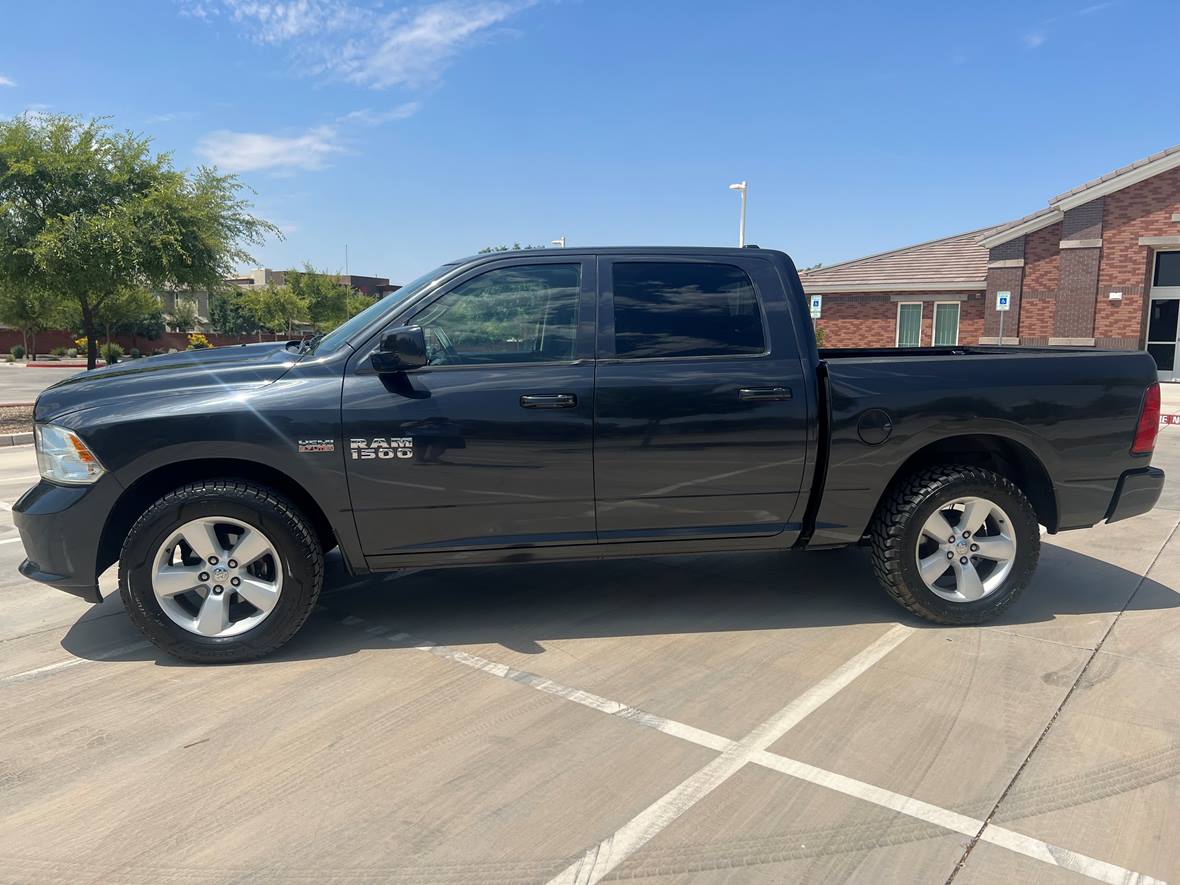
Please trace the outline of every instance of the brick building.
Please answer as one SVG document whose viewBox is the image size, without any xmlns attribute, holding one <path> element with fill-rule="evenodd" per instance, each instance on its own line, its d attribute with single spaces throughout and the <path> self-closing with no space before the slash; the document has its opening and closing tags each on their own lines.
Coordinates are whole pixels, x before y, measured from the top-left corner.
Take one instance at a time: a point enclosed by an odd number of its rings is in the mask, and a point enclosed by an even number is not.
<svg viewBox="0 0 1180 885">
<path fill-rule="evenodd" d="M 1004 317 L 1003 344 L 1029 346 L 1080 346 L 1119 349 L 1147 348 L 1156 358 L 1162 380 L 1180 380 L 1177 346 L 1180 322 L 1180 145 L 1107 174 L 1051 199 L 1047 208 L 1015 221 L 801 273 L 806 293 L 824 295 L 818 327 L 825 330 L 825 347 L 1000 344 L 1000 313 L 996 310 L 997 292 L 1010 292 L 1010 309 Z"/>
</svg>

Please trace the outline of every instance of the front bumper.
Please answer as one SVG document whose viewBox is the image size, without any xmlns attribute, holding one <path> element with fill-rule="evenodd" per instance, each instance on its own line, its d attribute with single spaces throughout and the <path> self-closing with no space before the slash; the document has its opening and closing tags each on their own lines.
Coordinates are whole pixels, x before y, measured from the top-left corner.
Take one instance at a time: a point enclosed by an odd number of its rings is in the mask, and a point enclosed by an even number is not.
<svg viewBox="0 0 1180 885">
<path fill-rule="evenodd" d="M 61 486 L 43 480 L 28 490 L 13 506 L 13 520 L 20 533 L 26 556 L 19 569 L 22 575 L 80 597 L 94 604 L 103 601 L 97 583 L 99 549 L 103 528 L 119 494 L 119 484 L 109 475 L 90 486 Z"/>
<path fill-rule="evenodd" d="M 1114 522 L 1147 512 L 1155 506 L 1161 494 L 1165 479 L 1165 473 L 1158 468 L 1148 467 L 1140 469 L 1127 471 L 1121 475 L 1110 503 L 1106 516 L 1107 522 Z"/>
</svg>

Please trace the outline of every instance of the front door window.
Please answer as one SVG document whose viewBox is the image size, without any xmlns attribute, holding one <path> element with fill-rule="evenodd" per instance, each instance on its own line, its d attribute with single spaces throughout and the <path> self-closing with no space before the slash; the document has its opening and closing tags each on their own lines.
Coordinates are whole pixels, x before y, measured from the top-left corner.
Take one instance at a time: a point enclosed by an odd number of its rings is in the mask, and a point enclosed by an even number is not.
<svg viewBox="0 0 1180 885">
<path fill-rule="evenodd" d="M 1155 257 L 1153 269 L 1147 335 L 1147 349 L 1156 362 L 1160 380 L 1169 381 L 1180 380 L 1180 368 L 1177 364 L 1177 343 L 1180 332 L 1180 252 L 1159 252 Z"/>
</svg>

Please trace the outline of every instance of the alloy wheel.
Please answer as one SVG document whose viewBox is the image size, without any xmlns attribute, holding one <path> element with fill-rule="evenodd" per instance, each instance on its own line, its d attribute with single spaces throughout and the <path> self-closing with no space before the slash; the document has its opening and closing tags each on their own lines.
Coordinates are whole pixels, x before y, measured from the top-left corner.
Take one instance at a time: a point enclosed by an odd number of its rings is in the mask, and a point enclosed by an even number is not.
<svg viewBox="0 0 1180 885">
<path fill-rule="evenodd" d="M 166 615 L 184 630 L 202 637 L 221 638 L 239 635 L 258 625 L 273 611 L 281 594 L 283 579 L 282 568 L 276 547 L 259 529 L 229 517 L 213 516 L 190 521 L 173 532 L 161 545 L 153 561 L 152 586 L 155 598 Z"/>
<path fill-rule="evenodd" d="M 915 550 L 918 571 L 927 588 L 943 599 L 952 602 L 972 602 L 988 596 L 1001 586 L 1014 567 L 1017 549 L 1013 526 L 1007 513 L 997 503 L 981 497 L 963 497 L 939 506 L 924 523 Z"/>
</svg>

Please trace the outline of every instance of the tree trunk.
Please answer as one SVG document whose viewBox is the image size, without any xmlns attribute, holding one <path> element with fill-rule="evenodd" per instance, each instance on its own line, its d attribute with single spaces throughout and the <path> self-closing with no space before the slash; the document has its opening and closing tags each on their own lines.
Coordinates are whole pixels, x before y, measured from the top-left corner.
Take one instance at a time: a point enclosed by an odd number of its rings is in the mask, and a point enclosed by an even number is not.
<svg viewBox="0 0 1180 885">
<path fill-rule="evenodd" d="M 95 337 L 95 326 L 93 312 L 89 299 L 84 299 L 81 304 L 83 330 L 87 343 L 87 369 L 92 370 L 96 368 L 97 360 L 97 347 Z"/>
<path fill-rule="evenodd" d="M 36 351 L 36 334 L 35 332 L 30 335 L 31 347 L 26 354 L 28 361 L 35 361 Z"/>
</svg>

